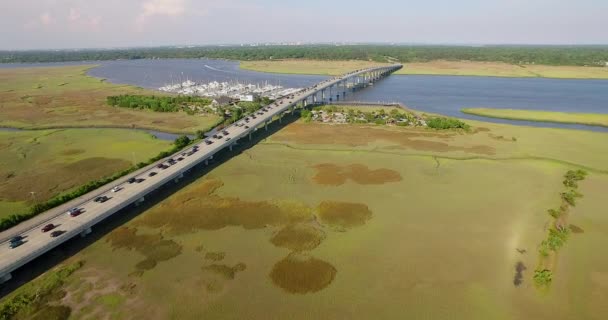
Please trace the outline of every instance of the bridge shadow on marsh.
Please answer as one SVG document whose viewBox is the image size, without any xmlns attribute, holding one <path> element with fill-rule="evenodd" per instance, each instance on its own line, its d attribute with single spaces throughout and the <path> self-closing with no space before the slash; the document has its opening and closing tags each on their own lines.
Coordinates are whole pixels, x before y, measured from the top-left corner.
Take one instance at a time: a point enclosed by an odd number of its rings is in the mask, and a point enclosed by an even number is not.
<svg viewBox="0 0 608 320">
<path fill-rule="evenodd" d="M 137 206 L 131 205 L 125 208 L 92 227 L 92 232 L 85 237 L 75 237 L 33 260 L 12 273 L 13 278 L 7 282 L 0 285 L 0 300 L 23 285 L 31 281 L 45 272 L 50 270 L 102 238 L 116 228 L 127 223 L 181 189 L 189 185 L 205 175 L 223 163 L 240 154 L 300 118 L 300 113 L 298 109 L 295 113 L 284 115 L 280 124 L 278 120 L 268 124 L 268 131 L 262 127 L 252 134 L 252 141 L 245 137 L 238 141 L 232 152 L 226 148 L 214 155 L 214 159 L 209 161 L 209 165 L 200 164 L 188 171 L 180 181 L 169 183 L 147 195 L 145 202 Z"/>
</svg>

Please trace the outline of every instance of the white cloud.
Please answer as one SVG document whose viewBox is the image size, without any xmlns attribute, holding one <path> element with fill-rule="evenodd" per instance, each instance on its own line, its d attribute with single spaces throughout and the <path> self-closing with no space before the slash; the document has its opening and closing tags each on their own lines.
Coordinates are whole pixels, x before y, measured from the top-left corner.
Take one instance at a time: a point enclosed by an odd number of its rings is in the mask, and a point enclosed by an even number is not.
<svg viewBox="0 0 608 320">
<path fill-rule="evenodd" d="M 68 20 L 73 21 L 77 21 L 81 18 L 81 14 L 79 10 L 75 8 L 70 8 L 68 18 Z"/>
<path fill-rule="evenodd" d="M 52 15 L 48 12 L 44 12 L 46 13 L 42 13 L 39 17 L 39 20 L 42 25 L 47 26 L 52 24 L 56 21 L 55 20 Z"/>
<path fill-rule="evenodd" d="M 173 17 L 182 15 L 186 10 L 186 0 L 146 0 L 142 5 L 142 11 L 136 20 L 136 24 L 140 30 L 148 18 L 154 16 L 169 16 Z"/>
</svg>

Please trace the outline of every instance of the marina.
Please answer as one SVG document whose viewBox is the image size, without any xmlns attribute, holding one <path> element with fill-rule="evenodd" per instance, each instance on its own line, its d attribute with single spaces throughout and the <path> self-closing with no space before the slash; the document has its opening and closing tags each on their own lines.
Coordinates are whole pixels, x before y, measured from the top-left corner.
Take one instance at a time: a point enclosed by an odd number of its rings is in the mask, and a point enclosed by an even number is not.
<svg viewBox="0 0 608 320">
<path fill-rule="evenodd" d="M 242 101 L 252 101 L 256 98 L 261 97 L 266 97 L 274 100 L 286 96 L 290 95 L 302 89 L 300 88 L 285 88 L 280 85 L 272 85 L 267 82 L 263 84 L 242 83 L 238 81 L 228 81 L 222 82 L 214 81 L 207 83 L 201 83 L 187 80 L 180 83 L 167 85 L 157 89 L 160 91 L 180 94 L 214 98 L 216 97 L 225 96 Z"/>
</svg>

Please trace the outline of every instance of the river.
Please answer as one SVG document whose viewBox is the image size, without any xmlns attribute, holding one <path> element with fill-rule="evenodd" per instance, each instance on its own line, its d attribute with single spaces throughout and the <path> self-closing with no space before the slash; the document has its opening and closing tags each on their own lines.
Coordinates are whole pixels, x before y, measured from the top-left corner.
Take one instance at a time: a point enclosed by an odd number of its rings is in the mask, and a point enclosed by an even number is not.
<svg viewBox="0 0 608 320">
<path fill-rule="evenodd" d="M 482 77 L 460 76 L 405 75 L 393 75 L 378 82 L 374 86 L 347 96 L 347 100 L 358 101 L 379 101 L 400 102 L 416 110 L 462 118 L 492 122 L 541 127 L 553 127 L 579 129 L 608 132 L 608 128 L 590 126 L 521 121 L 486 118 L 460 113 L 461 108 L 476 107 L 503 108 L 592 113 L 608 113 L 608 80 L 592 80 Z M 144 59 L 134 60 L 27 64 L 0 64 L 0 68 L 89 64 L 96 64 L 100 66 L 90 70 L 89 75 L 106 79 L 112 83 L 129 84 L 151 89 L 175 82 L 190 80 L 201 82 L 237 80 L 242 82 L 279 84 L 288 87 L 305 87 L 328 78 L 324 76 L 277 74 L 240 70 L 238 62 L 233 61 L 204 59 Z"/>
</svg>

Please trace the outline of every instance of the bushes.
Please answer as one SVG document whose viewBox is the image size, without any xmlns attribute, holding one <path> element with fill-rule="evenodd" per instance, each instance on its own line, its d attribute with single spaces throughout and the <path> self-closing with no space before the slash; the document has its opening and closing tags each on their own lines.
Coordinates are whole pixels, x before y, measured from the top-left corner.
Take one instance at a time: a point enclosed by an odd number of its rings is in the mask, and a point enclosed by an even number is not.
<svg viewBox="0 0 608 320">
<path fill-rule="evenodd" d="M 306 122 L 311 122 L 312 120 L 312 112 L 310 110 L 304 109 L 301 113 L 301 118 Z"/>
<path fill-rule="evenodd" d="M 544 270 L 535 270 L 535 272 L 533 278 L 536 284 L 540 286 L 546 286 L 550 284 L 553 276 L 551 271 L 546 269 L 542 269 Z"/>
<path fill-rule="evenodd" d="M 561 198 L 571 206 L 576 206 L 576 198 L 578 198 L 582 197 L 582 194 L 581 194 L 575 190 L 568 190 L 568 191 L 561 193 Z"/>
<path fill-rule="evenodd" d="M 460 129 L 469 130 L 471 126 L 459 120 L 454 118 L 438 117 L 434 117 L 427 120 L 427 125 L 431 128 L 444 130 L 447 129 Z"/>
<path fill-rule="evenodd" d="M 108 96 L 106 100 L 108 105 L 125 108 L 138 109 L 148 109 L 157 112 L 176 112 L 181 110 L 185 110 L 192 114 L 190 107 L 188 106 L 205 106 L 210 104 L 211 100 L 204 98 L 188 96 L 154 96 L 132 95 L 121 95 L 117 96 Z"/>
<path fill-rule="evenodd" d="M 575 170 L 570 170 L 564 175 L 565 179 L 563 182 L 564 185 L 569 188 L 575 188 L 575 190 L 578 186 L 578 181 L 580 181 L 584 180 L 587 174 L 587 172 L 579 169 L 580 170 L 573 171 Z"/>
<path fill-rule="evenodd" d="M 70 265 L 63 267 L 56 271 L 52 271 L 33 281 L 26 284 L 17 290 L 0 304 L 0 319 L 9 319 L 21 312 L 28 310 L 34 311 L 41 306 L 52 293 L 63 285 L 68 277 L 84 265 L 84 261 L 79 261 Z"/>
<path fill-rule="evenodd" d="M 576 199 L 583 196 L 575 190 L 578 188 L 578 182 L 585 179 L 587 172 L 583 170 L 569 170 L 564 176 L 565 180 L 562 182 L 567 189 L 565 192 L 560 193 L 562 203 L 559 209 L 549 209 L 548 212 L 550 216 L 554 218 L 554 223 L 548 234 L 547 239 L 542 241 L 538 249 L 541 259 L 548 257 L 551 251 L 556 252 L 565 245 L 570 233 L 569 229 L 562 227 L 565 223 L 565 218 L 570 206 L 574 207 L 576 204 Z M 552 272 L 548 269 L 536 269 L 534 276 L 534 281 L 539 286 L 546 286 L 550 284 L 552 280 Z"/>
</svg>

